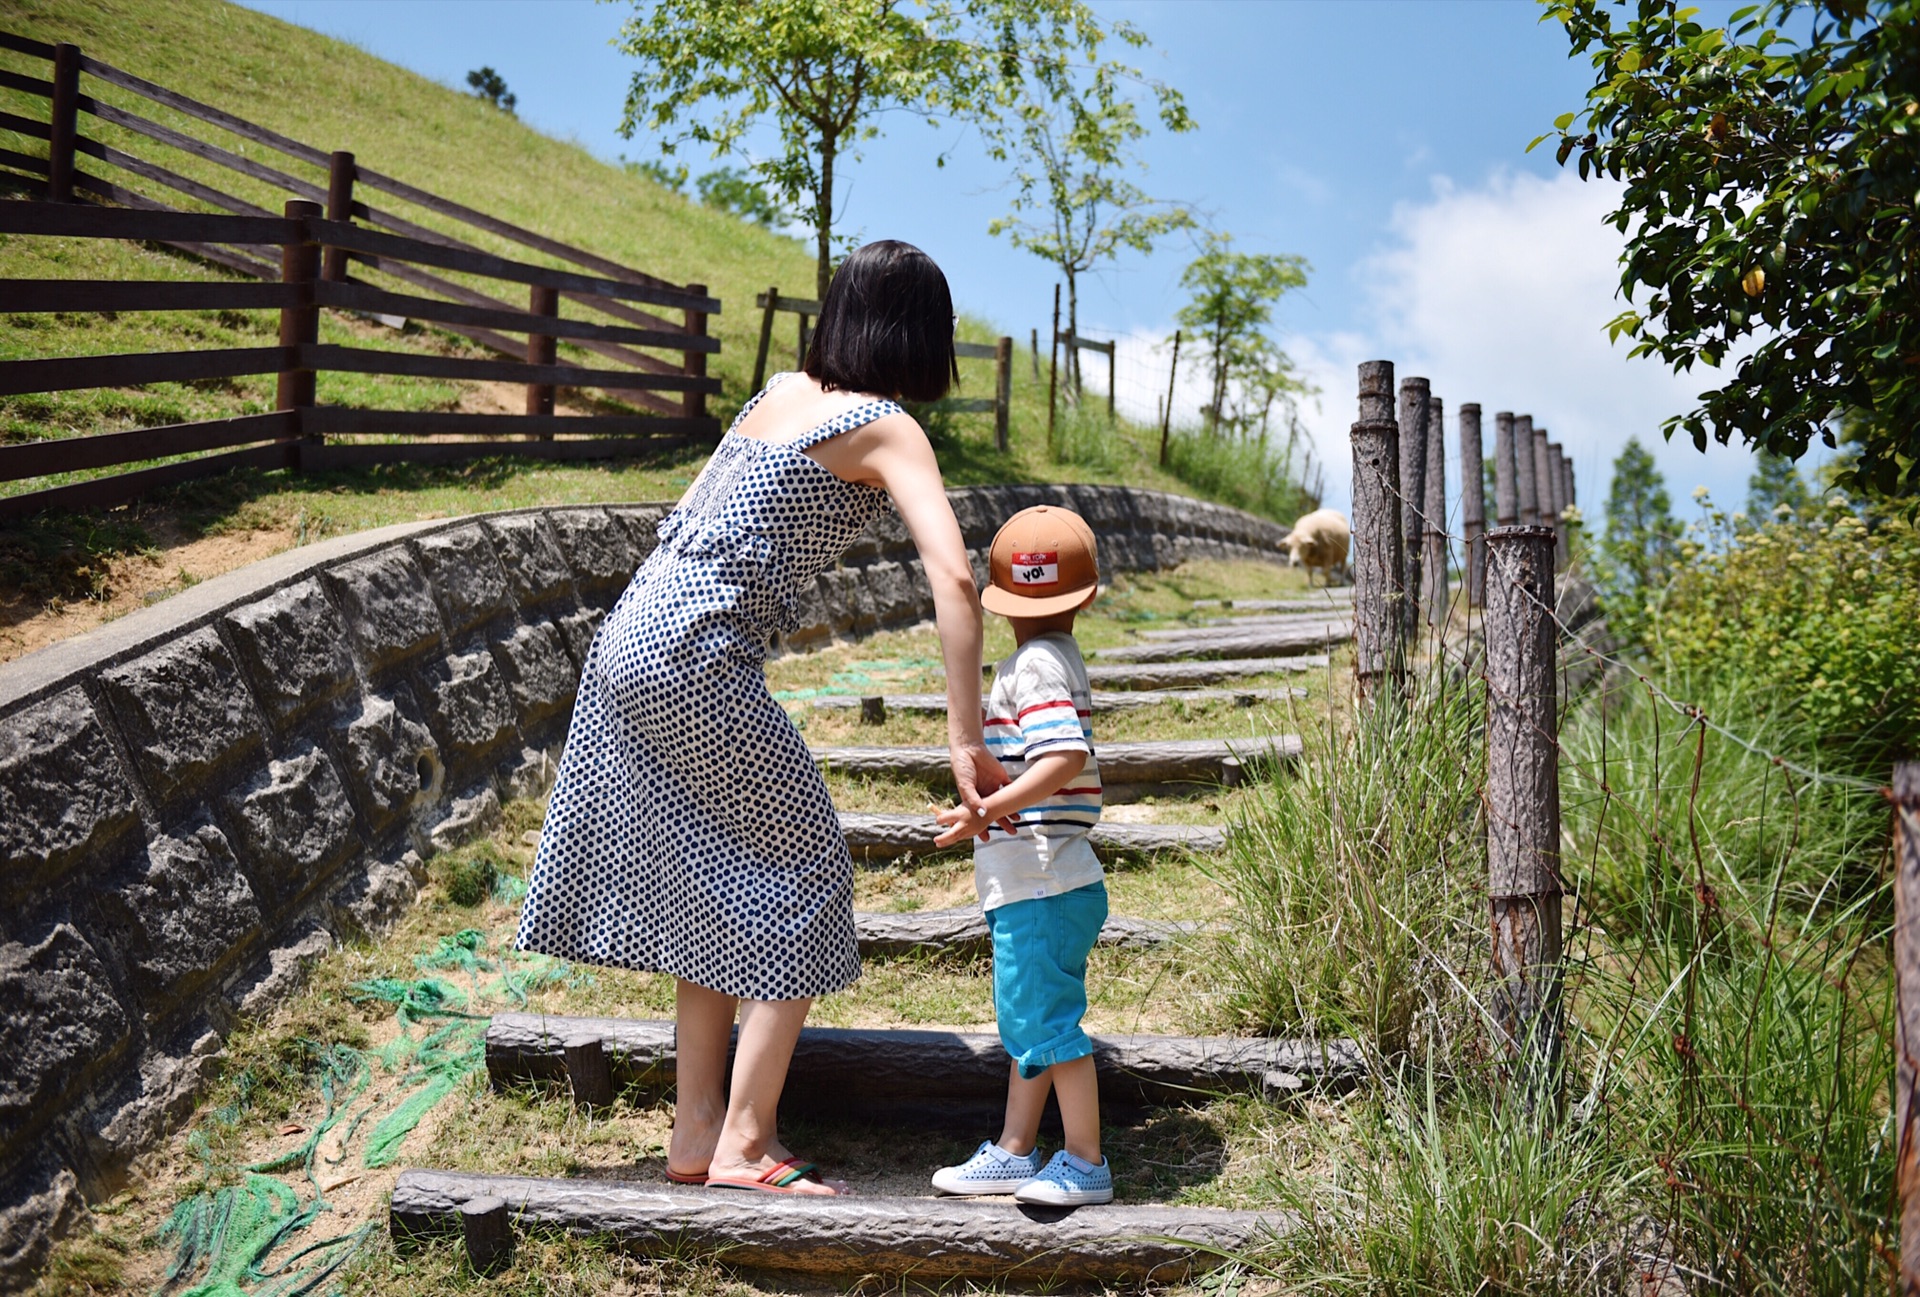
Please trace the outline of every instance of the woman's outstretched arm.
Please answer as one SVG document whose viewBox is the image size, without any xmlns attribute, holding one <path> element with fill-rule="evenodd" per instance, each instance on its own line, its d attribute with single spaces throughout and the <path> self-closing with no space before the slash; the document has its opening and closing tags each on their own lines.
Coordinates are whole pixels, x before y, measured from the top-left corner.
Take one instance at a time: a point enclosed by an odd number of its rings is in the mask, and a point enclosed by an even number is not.
<svg viewBox="0 0 1920 1297">
<path fill-rule="evenodd" d="M 984 746 L 981 699 L 982 612 L 964 541 L 948 500 L 935 456 L 919 426 L 907 415 L 898 413 L 873 422 L 850 435 L 846 449 L 855 452 L 863 468 L 889 493 L 918 550 L 932 591 L 947 680 L 948 740 L 955 781 L 963 805 L 977 809 L 985 798 L 1009 782 L 1006 772 Z"/>
</svg>

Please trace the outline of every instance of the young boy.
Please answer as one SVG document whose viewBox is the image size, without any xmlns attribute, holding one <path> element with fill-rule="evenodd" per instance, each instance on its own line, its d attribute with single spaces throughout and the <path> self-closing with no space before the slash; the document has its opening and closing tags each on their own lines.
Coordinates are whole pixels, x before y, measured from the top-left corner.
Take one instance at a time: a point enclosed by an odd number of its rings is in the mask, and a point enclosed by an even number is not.
<svg viewBox="0 0 1920 1297">
<path fill-rule="evenodd" d="M 1016 514 L 1000 529 L 992 544 L 984 608 L 1010 620 L 1018 648 L 996 667 L 985 717 L 985 742 L 1014 780 L 984 800 L 983 815 L 963 807 L 940 812 L 942 846 L 975 836 L 975 880 L 992 940 L 995 1008 L 1000 1034 L 1012 1061 L 1004 1131 L 961 1165 L 942 1168 L 931 1177 L 935 1189 L 951 1194 L 1012 1194 L 1018 1202 L 1068 1206 L 1111 1202 L 1112 1174 L 1100 1150 L 1097 1081 L 1091 1043 L 1082 1029 L 1087 961 L 1108 913 L 1102 869 L 1087 838 L 1101 813 L 1101 780 L 1091 742 L 1091 689 L 1073 631 L 1075 614 L 1092 602 L 1098 582 L 1094 536 L 1084 520 L 1068 509 L 1041 505 Z M 1035 1141 L 1049 1090 L 1057 1094 L 1067 1145 L 1043 1165 Z M 1000 826 L 1013 816 L 1017 832 Z"/>
</svg>

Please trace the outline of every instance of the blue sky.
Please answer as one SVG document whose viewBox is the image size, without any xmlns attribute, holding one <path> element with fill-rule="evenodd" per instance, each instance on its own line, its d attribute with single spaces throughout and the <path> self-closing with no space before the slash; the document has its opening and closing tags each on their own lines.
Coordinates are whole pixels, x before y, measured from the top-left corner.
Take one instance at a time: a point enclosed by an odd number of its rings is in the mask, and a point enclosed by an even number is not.
<svg viewBox="0 0 1920 1297">
<path fill-rule="evenodd" d="M 1355 363 L 1380 356 L 1431 380 L 1451 411 L 1468 400 L 1494 410 L 1531 411 L 1574 455 L 1589 515 L 1602 504 L 1606 467 L 1630 434 L 1653 446 L 1678 504 L 1699 483 L 1728 505 L 1743 503 L 1750 462 L 1744 451 L 1661 445 L 1657 426 L 1707 384 L 1609 346 L 1602 326 L 1616 311 L 1618 236 L 1600 223 L 1612 193 L 1559 171 L 1546 146 L 1527 156 L 1526 142 L 1583 99 L 1589 71 L 1529 0 L 1095 0 L 1097 11 L 1141 25 L 1154 42 L 1138 61 L 1185 93 L 1200 130 L 1148 142 L 1143 183 L 1154 194 L 1191 203 L 1247 250 L 1300 253 L 1314 266 L 1308 289 L 1281 304 L 1276 331 L 1323 393 L 1303 411 L 1327 472 L 1330 503 L 1345 505 Z M 622 140 L 616 131 L 632 64 L 609 44 L 631 7 L 576 0 L 246 0 L 253 7 L 341 38 L 454 87 L 482 63 L 504 75 L 528 124 L 608 158 L 655 156 L 652 140 Z M 1043 263 L 986 234 L 1007 203 L 1006 175 L 964 130 L 897 115 L 849 172 L 841 222 L 866 237 L 902 237 L 927 249 L 946 269 L 962 308 L 1019 335 L 1045 324 L 1054 280 Z M 1082 332 L 1126 338 L 1119 397 L 1148 415 L 1167 378 L 1162 341 L 1183 298 L 1176 281 L 1192 247 L 1177 237 L 1151 258 L 1129 258 L 1082 289 Z M 696 173 L 720 164 L 682 152 Z"/>
</svg>

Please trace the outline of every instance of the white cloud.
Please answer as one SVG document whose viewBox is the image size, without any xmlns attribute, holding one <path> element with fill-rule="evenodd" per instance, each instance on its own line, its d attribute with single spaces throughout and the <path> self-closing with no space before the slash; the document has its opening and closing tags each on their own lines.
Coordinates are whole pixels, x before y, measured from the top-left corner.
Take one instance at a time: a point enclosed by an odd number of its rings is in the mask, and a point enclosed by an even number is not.
<svg viewBox="0 0 1920 1297">
<path fill-rule="evenodd" d="M 1488 454 L 1496 410 L 1531 413 L 1574 457 L 1581 501 L 1592 517 L 1602 504 L 1610 464 L 1631 435 L 1653 450 L 1677 504 L 1702 483 L 1725 505 L 1743 503 L 1752 456 L 1743 448 L 1712 445 L 1704 455 L 1687 443 L 1666 444 L 1658 431 L 1663 418 L 1690 409 L 1699 390 L 1716 383 L 1718 371 L 1676 375 L 1655 359 L 1628 360 L 1626 346 L 1610 344 L 1604 325 L 1624 307 L 1617 293 L 1622 237 L 1601 219 L 1615 204 L 1616 187 L 1562 173 L 1546 178 L 1501 172 L 1475 188 L 1436 178 L 1431 199 L 1395 209 L 1389 242 L 1359 264 L 1356 287 L 1368 301 L 1362 334 L 1287 340 L 1327 393 L 1311 423 L 1325 454 L 1344 443 L 1354 410 L 1355 363 L 1368 358 L 1394 359 L 1398 376 L 1425 375 L 1448 405 L 1449 484 L 1458 486 L 1456 409 L 1464 402 L 1480 402 Z"/>
</svg>

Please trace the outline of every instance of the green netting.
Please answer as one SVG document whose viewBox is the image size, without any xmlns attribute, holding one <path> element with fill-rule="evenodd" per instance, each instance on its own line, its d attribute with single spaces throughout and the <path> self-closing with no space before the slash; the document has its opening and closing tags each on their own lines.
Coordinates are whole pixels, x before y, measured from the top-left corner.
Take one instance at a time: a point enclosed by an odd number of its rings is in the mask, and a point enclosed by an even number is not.
<svg viewBox="0 0 1920 1297">
<path fill-rule="evenodd" d="M 160 1238 L 174 1242 L 176 1252 L 159 1291 L 173 1293 L 186 1278 L 204 1272 L 204 1276 L 180 1297 L 295 1297 L 313 1292 L 347 1262 L 373 1226 L 314 1242 L 268 1267 L 270 1255 L 293 1234 L 307 1227 L 325 1206 L 318 1197 L 303 1206 L 296 1190 L 266 1175 L 249 1172 L 241 1183 L 204 1191 L 179 1204 L 159 1231 Z"/>
<path fill-rule="evenodd" d="M 931 658 L 909 657 L 853 662 L 847 670 L 833 674 L 828 686 L 776 691 L 773 696 L 777 701 L 788 702 L 867 691 L 878 685 L 893 684 L 941 669 L 941 662 Z"/>
</svg>

